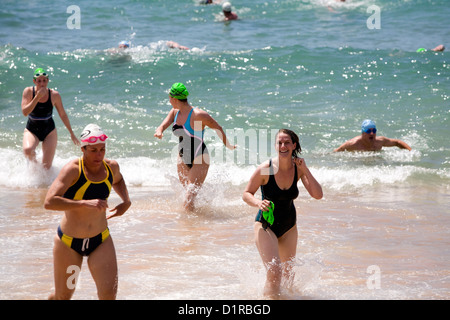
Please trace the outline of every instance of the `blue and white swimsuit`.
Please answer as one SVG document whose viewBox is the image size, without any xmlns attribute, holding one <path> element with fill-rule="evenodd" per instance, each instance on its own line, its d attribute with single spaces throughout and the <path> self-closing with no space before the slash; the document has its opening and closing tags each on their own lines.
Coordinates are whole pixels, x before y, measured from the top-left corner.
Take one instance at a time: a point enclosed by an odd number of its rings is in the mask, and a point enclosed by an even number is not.
<svg viewBox="0 0 450 320">
<path fill-rule="evenodd" d="M 198 131 L 194 131 L 190 124 L 191 115 L 194 109 L 191 109 L 186 121 L 183 125 L 179 125 L 176 123 L 179 110 L 177 113 L 174 120 L 174 124 L 172 128 L 173 134 L 179 138 L 179 143 L 178 147 L 179 155 L 184 163 L 191 169 L 195 158 L 204 154 L 208 154 L 208 150 L 204 142 L 204 130 Z"/>
</svg>

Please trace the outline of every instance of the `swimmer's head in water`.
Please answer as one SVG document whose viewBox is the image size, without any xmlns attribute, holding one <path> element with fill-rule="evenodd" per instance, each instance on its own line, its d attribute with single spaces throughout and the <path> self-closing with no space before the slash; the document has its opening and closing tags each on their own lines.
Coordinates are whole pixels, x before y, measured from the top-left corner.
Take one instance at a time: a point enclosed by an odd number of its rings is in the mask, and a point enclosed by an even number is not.
<svg viewBox="0 0 450 320">
<path fill-rule="evenodd" d="M 374 122 L 371 120 L 367 119 L 365 120 L 364 120 L 361 126 L 361 130 L 363 133 L 367 133 L 370 129 L 374 129 L 374 133 L 376 133 L 376 126 Z"/>
<path fill-rule="evenodd" d="M 176 99 L 180 100 L 184 100 L 188 98 L 189 93 L 183 83 L 174 83 L 171 88 L 169 92 L 169 96 Z"/>
<path fill-rule="evenodd" d="M 129 46 L 130 46 L 128 41 L 121 41 L 119 44 L 119 48 L 129 48 Z"/>
<path fill-rule="evenodd" d="M 230 2 L 225 2 L 224 4 L 223 2 L 222 9 L 225 12 L 230 12 L 232 11 L 231 4 Z"/>
</svg>

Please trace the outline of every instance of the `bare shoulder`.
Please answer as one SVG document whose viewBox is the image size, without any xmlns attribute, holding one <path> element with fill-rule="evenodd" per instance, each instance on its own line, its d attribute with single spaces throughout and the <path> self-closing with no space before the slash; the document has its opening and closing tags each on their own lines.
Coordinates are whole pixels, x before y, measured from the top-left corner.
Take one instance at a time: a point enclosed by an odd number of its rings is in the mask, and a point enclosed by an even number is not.
<svg viewBox="0 0 450 320">
<path fill-rule="evenodd" d="M 353 138 L 348 140 L 341 145 L 341 146 L 334 150 L 335 152 L 338 151 L 352 151 L 357 149 L 359 144 L 361 140 L 361 136 L 357 136 Z"/>
<path fill-rule="evenodd" d="M 113 172 L 121 170 L 120 169 L 118 162 L 116 160 L 108 159 L 104 159 L 104 160 L 113 171 Z"/>
<path fill-rule="evenodd" d="M 266 184 L 268 180 L 270 173 L 270 160 L 266 160 L 257 167 L 256 172 L 261 178 L 263 183 L 261 184 Z"/>
<path fill-rule="evenodd" d="M 79 157 L 68 162 L 61 170 L 58 176 L 59 181 L 60 180 L 67 181 L 75 181 L 78 177 L 80 173 L 79 166 Z"/>
<path fill-rule="evenodd" d="M 60 94 L 57 90 L 53 89 L 51 89 L 51 91 L 52 99 L 57 98 L 61 99 L 59 98 L 61 98 Z"/>
<path fill-rule="evenodd" d="M 114 176 L 114 180 L 116 180 L 116 178 L 119 178 L 120 181 L 121 172 L 120 171 L 120 167 L 117 161 L 115 160 L 108 159 L 104 159 L 104 160 L 106 163 L 111 169 Z"/>
<path fill-rule="evenodd" d="M 25 87 L 23 91 L 24 94 L 31 94 L 32 92 L 32 88 L 34 87 L 30 86 L 29 87 Z"/>
<path fill-rule="evenodd" d="M 75 158 L 77 159 L 73 159 L 66 164 L 62 169 L 63 172 L 63 169 L 66 173 L 70 173 L 70 172 L 74 171 L 78 172 L 79 170 L 79 158 Z"/>
<path fill-rule="evenodd" d="M 385 142 L 393 140 L 393 139 L 388 138 L 384 136 L 377 136 L 376 139 L 378 141 Z"/>
<path fill-rule="evenodd" d="M 177 114 L 178 110 L 174 108 L 173 108 L 169 111 L 169 115 L 171 115 L 173 117 Z"/>
<path fill-rule="evenodd" d="M 347 143 L 350 145 L 354 145 L 360 142 L 362 139 L 360 135 L 357 136 L 356 136 L 353 138 L 348 140 Z"/>
<path fill-rule="evenodd" d="M 22 97 L 26 99 L 27 99 L 31 100 L 32 98 L 32 88 L 34 87 L 30 86 L 28 87 L 26 87 L 23 91 Z"/>
<path fill-rule="evenodd" d="M 196 117 L 201 118 L 211 118 L 210 114 L 206 111 L 202 109 L 199 108 L 199 107 L 195 107 L 193 113 L 194 113 Z"/>
</svg>

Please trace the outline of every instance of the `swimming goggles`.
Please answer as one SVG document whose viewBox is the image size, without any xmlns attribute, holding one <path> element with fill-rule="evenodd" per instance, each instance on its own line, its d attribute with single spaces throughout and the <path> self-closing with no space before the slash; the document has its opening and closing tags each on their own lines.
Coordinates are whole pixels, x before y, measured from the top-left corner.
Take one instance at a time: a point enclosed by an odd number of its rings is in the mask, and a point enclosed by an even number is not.
<svg viewBox="0 0 450 320">
<path fill-rule="evenodd" d="M 98 141 L 96 140 L 99 140 L 103 142 L 108 138 L 105 134 L 103 134 L 98 137 L 92 136 L 86 139 L 80 141 L 88 143 L 94 143 Z"/>
<path fill-rule="evenodd" d="M 34 78 L 37 78 L 41 76 L 44 76 L 48 78 L 48 74 L 45 72 L 41 72 L 43 73 L 36 73 L 34 76 Z"/>
<path fill-rule="evenodd" d="M 371 128 L 364 131 L 364 132 L 368 134 L 372 133 L 373 131 L 374 135 L 377 131 L 377 129 L 375 128 Z"/>
<path fill-rule="evenodd" d="M 263 211 L 263 217 L 267 222 L 271 226 L 272 225 L 274 221 L 274 217 L 273 213 L 275 205 L 271 200 L 271 206 L 268 211 Z"/>
</svg>

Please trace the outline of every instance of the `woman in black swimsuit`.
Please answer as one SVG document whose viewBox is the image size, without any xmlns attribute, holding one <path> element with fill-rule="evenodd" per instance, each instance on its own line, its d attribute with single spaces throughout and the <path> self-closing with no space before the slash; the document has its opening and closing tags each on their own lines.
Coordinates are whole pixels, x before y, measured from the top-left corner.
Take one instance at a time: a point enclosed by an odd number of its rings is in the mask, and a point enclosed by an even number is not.
<svg viewBox="0 0 450 320">
<path fill-rule="evenodd" d="M 290 262 L 295 258 L 298 234 L 296 224 L 296 212 L 293 200 L 298 197 L 299 191 L 297 185 L 299 178 L 311 196 L 316 199 L 321 199 L 323 195 L 321 187 L 307 167 L 304 159 L 298 157 L 301 150 L 298 137 L 292 130 L 282 129 L 277 133 L 275 146 L 278 153 L 277 157 L 269 160 L 260 165 L 253 174 L 243 194 L 243 200 L 251 206 L 259 208 L 254 228 L 256 244 L 264 264 L 267 269 L 267 275 L 264 295 L 275 297 L 280 294 L 281 277 L 285 276 L 292 279 L 293 275 Z M 264 219 L 263 212 L 268 211 L 271 205 L 271 200 L 274 204 L 273 216 L 274 220 L 272 225 Z M 261 187 L 262 199 L 257 199 L 253 194 Z"/>
<path fill-rule="evenodd" d="M 23 150 L 26 157 L 31 161 L 35 161 L 36 154 L 35 150 L 41 140 L 42 141 L 43 161 L 44 168 L 49 169 L 52 165 L 53 159 L 55 154 L 57 143 L 57 134 L 54 121 L 52 117 L 53 105 L 57 110 L 61 119 L 71 135 L 72 142 L 76 145 L 80 144 L 77 138 L 74 134 L 71 127 L 70 122 L 63 106 L 60 94 L 55 90 L 48 89 L 47 86 L 49 81 L 48 74 L 41 68 L 36 69 L 33 77 L 33 81 L 36 86 L 28 87 L 24 89 L 22 99 L 22 112 L 24 116 L 28 116 L 28 120 L 23 139 Z"/>
</svg>

